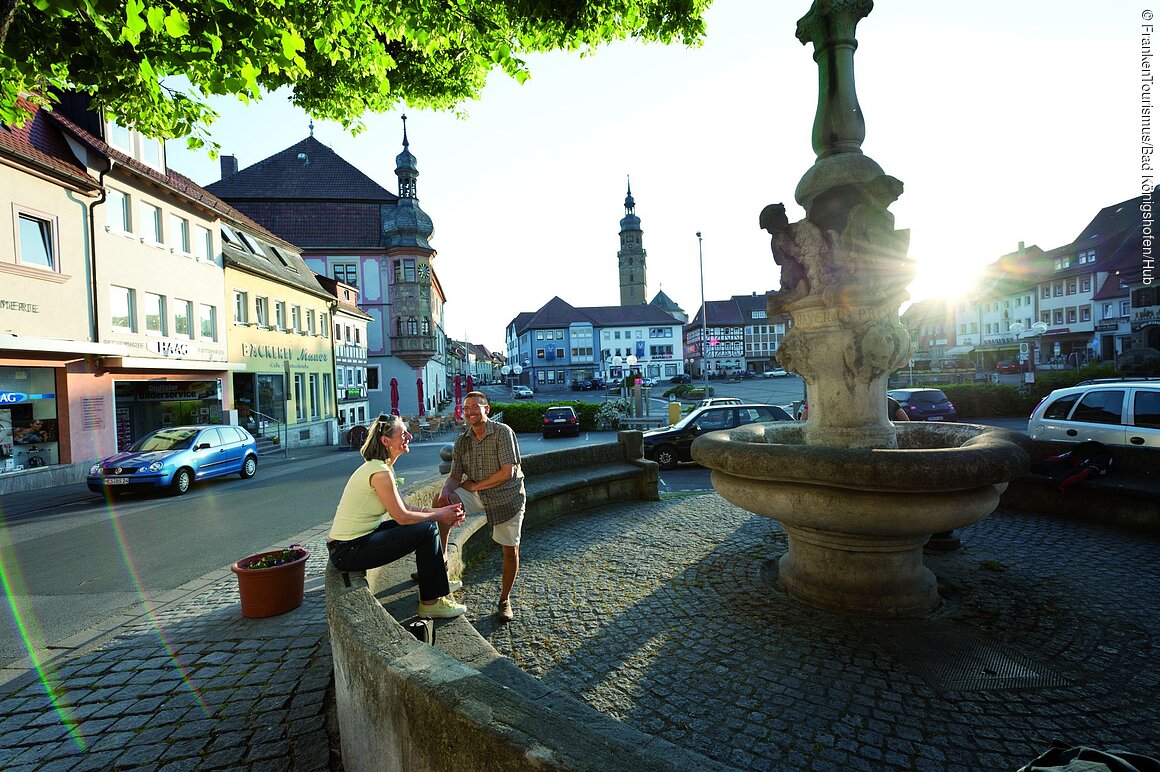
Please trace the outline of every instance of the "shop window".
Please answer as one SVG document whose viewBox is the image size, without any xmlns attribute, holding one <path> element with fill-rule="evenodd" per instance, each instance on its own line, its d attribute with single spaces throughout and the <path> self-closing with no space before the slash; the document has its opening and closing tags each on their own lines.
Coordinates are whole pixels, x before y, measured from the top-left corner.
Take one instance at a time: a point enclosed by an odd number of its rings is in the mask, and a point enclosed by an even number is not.
<svg viewBox="0 0 1160 772">
<path fill-rule="evenodd" d="M 293 396 L 295 403 L 295 411 L 296 419 L 299 423 L 305 420 L 305 378 L 303 373 L 296 373 L 293 377 Z"/>
<path fill-rule="evenodd" d="M 200 337 L 206 340 L 217 341 L 216 307 L 204 304 L 200 306 Z"/>
<path fill-rule="evenodd" d="M 110 310 L 111 326 L 115 331 L 124 332 L 136 332 L 136 327 L 134 309 L 134 290 L 124 287 L 110 286 Z"/>
<path fill-rule="evenodd" d="M 159 295 L 151 293 L 143 293 L 144 330 L 147 334 L 164 336 L 166 332 L 165 315 L 165 298 Z"/>
<path fill-rule="evenodd" d="M 118 233 L 127 234 L 132 232 L 131 203 L 129 196 L 123 192 L 109 187 L 106 194 L 106 224 L 110 230 Z"/>
<path fill-rule="evenodd" d="M 320 411 L 321 407 L 319 389 L 319 378 L 317 373 L 311 373 L 309 376 L 309 388 L 310 414 L 311 420 L 319 420 L 321 414 Z"/>
</svg>

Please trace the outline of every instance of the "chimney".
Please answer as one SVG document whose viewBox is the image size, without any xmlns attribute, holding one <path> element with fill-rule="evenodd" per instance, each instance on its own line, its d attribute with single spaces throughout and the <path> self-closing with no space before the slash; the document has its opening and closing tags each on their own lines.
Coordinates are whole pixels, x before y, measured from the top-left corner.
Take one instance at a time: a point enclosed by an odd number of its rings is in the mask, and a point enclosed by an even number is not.
<svg viewBox="0 0 1160 772">
<path fill-rule="evenodd" d="M 1018 244 L 1018 253 L 1022 255 L 1025 251 L 1025 242 L 1023 241 L 1019 241 Z"/>
<path fill-rule="evenodd" d="M 219 158 L 220 164 L 221 178 L 224 179 L 237 173 L 238 171 L 238 164 L 236 156 L 232 155 L 221 155 Z"/>
</svg>

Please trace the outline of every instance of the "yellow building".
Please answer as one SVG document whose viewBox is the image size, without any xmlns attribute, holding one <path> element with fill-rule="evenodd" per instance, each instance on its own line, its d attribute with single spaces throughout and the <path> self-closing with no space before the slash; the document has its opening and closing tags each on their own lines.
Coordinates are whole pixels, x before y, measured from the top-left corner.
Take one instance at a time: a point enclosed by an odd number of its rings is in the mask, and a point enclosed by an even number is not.
<svg viewBox="0 0 1160 772">
<path fill-rule="evenodd" d="M 256 435 L 289 447 L 330 444 L 337 442 L 331 319 L 336 298 L 323 290 L 294 247 L 239 214 L 231 223 L 222 222 L 221 231 L 225 271 L 226 305 L 232 315 L 227 324 L 227 343 L 233 368 L 232 383 L 233 408 L 237 410 L 237 422 Z"/>
</svg>

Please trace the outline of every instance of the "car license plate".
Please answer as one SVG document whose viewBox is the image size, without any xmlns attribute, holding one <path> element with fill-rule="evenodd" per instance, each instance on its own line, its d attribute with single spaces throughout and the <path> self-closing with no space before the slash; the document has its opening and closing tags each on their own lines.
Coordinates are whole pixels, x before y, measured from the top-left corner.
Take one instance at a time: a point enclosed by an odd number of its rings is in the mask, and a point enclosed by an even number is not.
<svg viewBox="0 0 1160 772">
<path fill-rule="evenodd" d="M 940 421 L 944 420 L 944 416 L 931 416 L 927 419 L 930 421 Z"/>
<path fill-rule="evenodd" d="M 567 419 L 553 419 L 553 423 L 565 423 Z"/>
<path fill-rule="evenodd" d="M 110 477 L 103 480 L 103 485 L 109 485 L 128 484 L 129 482 L 128 478 L 118 477 Z"/>
</svg>

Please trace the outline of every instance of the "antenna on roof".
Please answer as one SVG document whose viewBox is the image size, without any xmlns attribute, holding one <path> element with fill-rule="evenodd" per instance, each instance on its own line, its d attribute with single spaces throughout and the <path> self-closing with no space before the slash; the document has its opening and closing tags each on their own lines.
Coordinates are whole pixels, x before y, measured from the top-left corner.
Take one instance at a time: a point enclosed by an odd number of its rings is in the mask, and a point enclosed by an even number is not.
<svg viewBox="0 0 1160 772">
<path fill-rule="evenodd" d="M 308 125 L 309 127 L 309 135 L 312 139 L 313 135 L 314 129 L 314 125 L 312 120 L 311 118 Z"/>
</svg>

